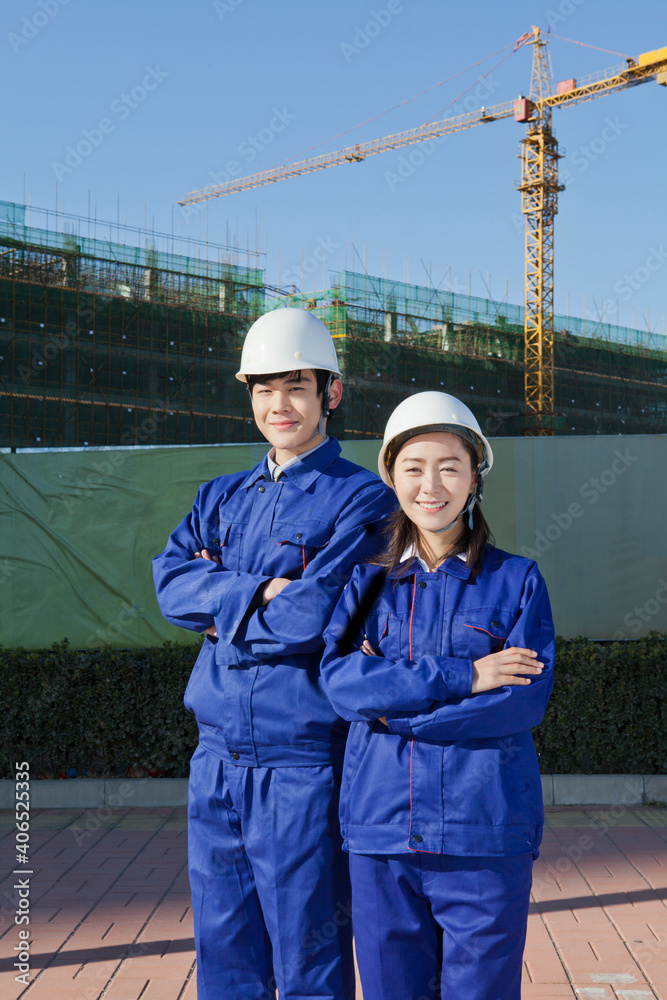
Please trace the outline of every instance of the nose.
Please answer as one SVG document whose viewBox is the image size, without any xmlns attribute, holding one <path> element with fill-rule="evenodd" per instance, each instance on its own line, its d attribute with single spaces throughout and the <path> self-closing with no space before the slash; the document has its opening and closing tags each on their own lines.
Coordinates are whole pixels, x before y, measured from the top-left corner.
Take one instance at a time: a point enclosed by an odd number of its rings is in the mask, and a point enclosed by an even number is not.
<svg viewBox="0 0 667 1000">
<path fill-rule="evenodd" d="M 433 471 L 427 469 L 424 473 L 421 485 L 421 491 L 434 496 L 442 492 L 442 482 L 438 471 L 433 470 Z"/>
<path fill-rule="evenodd" d="M 271 410 L 276 413 L 289 411 L 291 408 L 291 402 L 289 393 L 281 391 L 276 391 L 273 396 Z"/>
</svg>

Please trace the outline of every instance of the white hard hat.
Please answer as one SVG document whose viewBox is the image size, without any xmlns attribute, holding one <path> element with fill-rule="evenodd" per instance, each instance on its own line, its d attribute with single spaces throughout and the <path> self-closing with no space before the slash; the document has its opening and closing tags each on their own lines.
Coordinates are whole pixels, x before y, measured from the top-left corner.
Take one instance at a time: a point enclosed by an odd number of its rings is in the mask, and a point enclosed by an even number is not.
<svg viewBox="0 0 667 1000">
<path fill-rule="evenodd" d="M 413 395 L 402 401 L 391 414 L 386 425 L 383 443 L 378 460 L 379 475 L 387 485 L 392 486 L 386 464 L 406 440 L 419 434 L 440 431 L 457 434 L 477 445 L 480 464 L 479 474 L 483 478 L 493 465 L 493 454 L 490 444 L 481 431 L 478 421 L 468 407 L 456 397 L 437 391 L 425 391 Z"/>
<path fill-rule="evenodd" d="M 235 377 L 243 382 L 247 381 L 246 376 L 310 369 L 322 369 L 340 376 L 334 343 L 324 323 L 308 310 L 295 308 L 278 308 L 259 317 L 248 330 L 243 346 L 240 368 Z"/>
</svg>

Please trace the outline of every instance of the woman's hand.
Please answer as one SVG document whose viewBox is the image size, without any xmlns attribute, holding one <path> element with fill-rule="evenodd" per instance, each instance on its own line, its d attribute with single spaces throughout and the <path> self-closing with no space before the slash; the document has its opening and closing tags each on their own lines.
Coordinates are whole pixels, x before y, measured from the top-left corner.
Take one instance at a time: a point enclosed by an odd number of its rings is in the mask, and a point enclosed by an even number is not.
<svg viewBox="0 0 667 1000">
<path fill-rule="evenodd" d="M 267 604 L 275 597 L 279 595 L 282 591 L 291 581 L 286 578 L 272 578 L 265 586 L 263 594 L 263 604 Z"/>
<path fill-rule="evenodd" d="M 473 662 L 472 694 L 490 690 L 507 685 L 526 685 L 531 683 L 530 678 L 521 676 L 527 674 L 540 675 L 543 669 L 544 664 L 536 660 L 537 653 L 533 650 L 516 647 L 512 647 L 498 652 L 492 653 Z"/>
</svg>

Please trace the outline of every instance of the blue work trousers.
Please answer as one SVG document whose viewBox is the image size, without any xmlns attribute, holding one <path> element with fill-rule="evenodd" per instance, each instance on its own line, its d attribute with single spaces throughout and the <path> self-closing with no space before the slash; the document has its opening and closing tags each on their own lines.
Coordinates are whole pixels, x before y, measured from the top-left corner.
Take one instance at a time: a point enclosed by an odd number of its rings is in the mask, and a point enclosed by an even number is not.
<svg viewBox="0 0 667 1000">
<path fill-rule="evenodd" d="M 364 998 L 373 1000 L 520 1000 L 522 969 L 533 861 L 531 853 L 513 857 L 466 857 L 421 853 L 392 855 L 350 855 L 355 942 Z"/>
<path fill-rule="evenodd" d="M 274 1000 L 277 987 L 281 1000 L 354 1000 L 351 910 L 348 859 L 342 850 L 337 816 L 340 765 L 253 767 L 226 763 L 199 747 L 192 758 L 189 783 L 188 836 L 189 871 L 196 941 L 198 1000 Z"/>
</svg>

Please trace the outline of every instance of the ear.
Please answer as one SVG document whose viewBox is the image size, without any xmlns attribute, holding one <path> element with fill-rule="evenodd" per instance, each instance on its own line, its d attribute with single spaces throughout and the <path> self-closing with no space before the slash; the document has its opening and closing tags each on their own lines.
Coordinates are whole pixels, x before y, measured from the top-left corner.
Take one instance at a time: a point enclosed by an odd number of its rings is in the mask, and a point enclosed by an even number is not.
<svg viewBox="0 0 667 1000">
<path fill-rule="evenodd" d="M 334 379 L 331 385 L 329 397 L 329 409 L 332 410 L 338 407 L 341 401 L 343 393 L 343 386 L 340 379 Z"/>
</svg>

